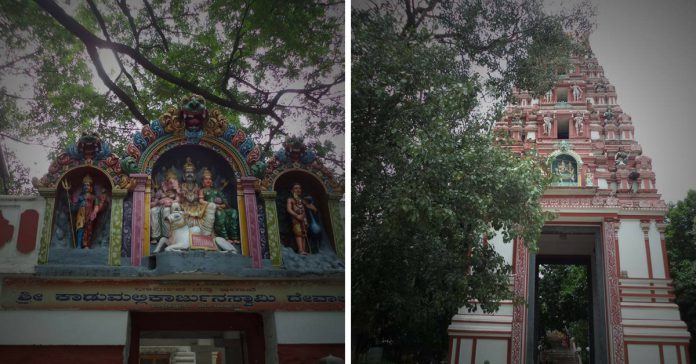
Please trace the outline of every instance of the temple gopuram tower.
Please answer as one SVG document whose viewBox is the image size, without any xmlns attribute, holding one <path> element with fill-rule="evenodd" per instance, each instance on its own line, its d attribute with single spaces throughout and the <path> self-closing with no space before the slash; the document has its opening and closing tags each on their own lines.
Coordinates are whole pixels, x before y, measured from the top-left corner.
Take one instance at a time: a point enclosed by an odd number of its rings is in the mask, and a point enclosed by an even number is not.
<svg viewBox="0 0 696 364">
<path fill-rule="evenodd" d="M 588 267 L 591 295 L 589 311 L 589 346 L 574 351 L 587 350 L 590 363 L 689 363 L 688 348 L 690 336 L 675 304 L 665 245 L 665 218 L 668 208 L 657 192 L 651 158 L 643 154 L 640 144 L 635 140 L 632 119 L 619 105 L 616 90 L 606 77 L 595 55 L 572 57 L 572 66 L 545 95 L 537 99 L 525 90 L 514 89 L 514 103 L 508 106 L 505 116 L 495 124 L 494 130 L 501 144 L 519 154 L 535 151 L 546 160 L 548 171 L 554 175 L 552 186 L 546 191 L 541 202 L 544 209 L 555 213 L 555 218 L 544 225 L 536 253 L 529 251 L 521 240 L 505 243 L 500 235 L 489 241 L 514 269 L 511 281 L 515 293 L 527 300 L 528 305 L 513 305 L 511 301 L 504 301 L 496 313 L 469 312 L 463 306 L 453 318 L 448 330 L 450 338 L 449 362 L 454 364 L 483 363 L 535 363 L 543 359 L 537 342 L 539 310 L 536 300 L 540 264 L 582 264 Z"/>
</svg>

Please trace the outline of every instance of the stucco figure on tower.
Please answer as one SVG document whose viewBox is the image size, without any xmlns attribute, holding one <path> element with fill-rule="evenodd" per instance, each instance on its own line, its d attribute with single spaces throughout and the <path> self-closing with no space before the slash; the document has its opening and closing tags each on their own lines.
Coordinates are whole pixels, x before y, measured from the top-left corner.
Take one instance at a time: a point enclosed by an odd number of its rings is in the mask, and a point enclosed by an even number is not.
<svg viewBox="0 0 696 364">
<path fill-rule="evenodd" d="M 550 114 L 546 114 L 543 118 L 544 126 L 543 124 L 544 133 L 545 135 L 549 136 L 552 128 L 552 124 L 553 118 Z"/>
</svg>

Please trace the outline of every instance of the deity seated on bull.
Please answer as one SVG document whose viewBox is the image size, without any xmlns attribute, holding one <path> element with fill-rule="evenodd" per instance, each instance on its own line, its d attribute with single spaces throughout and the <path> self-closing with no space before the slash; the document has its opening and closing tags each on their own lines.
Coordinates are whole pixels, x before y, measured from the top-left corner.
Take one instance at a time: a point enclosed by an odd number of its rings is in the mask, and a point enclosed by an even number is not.
<svg viewBox="0 0 696 364">
<path fill-rule="evenodd" d="M 204 167 L 201 173 L 203 188 L 197 183 L 195 166 L 189 157 L 183 165 L 183 180 L 180 184 L 177 179 L 177 173 L 173 166 L 166 174 L 167 176 L 160 189 L 155 194 L 151 211 L 151 244 L 159 244 L 155 252 L 159 252 L 164 244 L 176 247 L 168 250 L 195 249 L 202 249 L 215 250 L 219 247 L 225 251 L 236 250 L 230 248 L 232 243 L 239 243 L 239 223 L 237 210 L 229 206 L 222 191 L 228 183 L 223 180 L 219 189 L 215 189 L 212 172 Z M 190 233 L 191 238 L 184 241 L 180 238 L 176 238 L 174 229 L 183 222 Z M 176 214 L 177 218 L 181 217 L 181 222 L 173 223 L 169 217 Z"/>
<path fill-rule="evenodd" d="M 176 210 L 164 218 L 165 221 L 169 226 L 171 233 L 169 237 L 161 237 L 153 253 L 160 253 L 164 247 L 164 251 L 179 251 L 192 249 L 197 245 L 202 248 L 206 249 L 212 246 L 204 244 L 211 239 L 214 244 L 213 248 L 217 247 L 224 252 L 230 252 L 234 254 L 238 253 L 236 248 L 224 238 L 218 237 L 205 236 L 199 226 L 190 227 L 186 221 L 185 212 Z M 197 243 L 203 241 L 203 244 Z"/>
</svg>

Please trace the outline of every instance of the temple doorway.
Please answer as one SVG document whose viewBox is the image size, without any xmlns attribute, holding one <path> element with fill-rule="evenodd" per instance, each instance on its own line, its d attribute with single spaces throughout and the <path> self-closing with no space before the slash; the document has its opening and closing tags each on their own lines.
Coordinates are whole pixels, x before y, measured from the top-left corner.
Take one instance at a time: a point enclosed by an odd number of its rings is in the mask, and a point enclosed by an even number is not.
<svg viewBox="0 0 696 364">
<path fill-rule="evenodd" d="M 129 364 L 191 363 L 202 364 L 248 364 L 265 362 L 265 345 L 262 315 L 252 313 L 209 312 L 131 312 L 131 330 Z"/>
<path fill-rule="evenodd" d="M 601 252 L 602 252 L 600 226 L 545 226 L 538 244 L 539 248 L 536 253 L 530 255 L 529 284 L 528 315 L 532 319 L 528 321 L 527 352 L 534 355 L 528 355 L 527 363 L 556 363 L 560 364 L 591 363 L 608 363 L 607 352 L 605 307 L 604 271 Z"/>
</svg>

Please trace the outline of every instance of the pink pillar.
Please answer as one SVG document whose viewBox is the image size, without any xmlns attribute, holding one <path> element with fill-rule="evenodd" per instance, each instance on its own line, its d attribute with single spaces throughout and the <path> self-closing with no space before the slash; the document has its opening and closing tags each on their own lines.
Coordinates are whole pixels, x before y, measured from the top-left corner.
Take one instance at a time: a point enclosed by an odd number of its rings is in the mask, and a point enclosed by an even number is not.
<svg viewBox="0 0 696 364">
<path fill-rule="evenodd" d="M 257 179 L 254 177 L 242 177 L 241 182 L 243 190 L 245 209 L 246 217 L 247 235 L 249 244 L 250 254 L 252 258 L 252 268 L 262 268 L 262 261 L 258 220 L 257 203 L 255 193 L 255 183 Z"/>
<path fill-rule="evenodd" d="M 531 353 L 526 353 L 528 312 L 526 305 L 519 304 L 514 306 L 513 310 L 512 325 L 512 337 L 509 348 L 510 351 L 508 355 L 511 364 L 522 364 L 526 362 L 526 357 Z M 529 252 L 522 239 L 515 239 L 513 245 L 513 261 L 514 293 L 519 296 L 525 298 L 528 296 L 529 282 L 528 269 L 532 269 L 529 265 Z"/>
<path fill-rule="evenodd" d="M 132 207 L 131 240 L 131 266 L 140 266 L 140 262 L 142 255 L 144 229 L 145 215 L 145 194 L 148 175 L 146 174 L 131 174 L 130 176 L 135 182 L 135 187 L 133 192 Z"/>
<path fill-rule="evenodd" d="M 624 337 L 621 310 L 621 301 L 619 285 L 620 269 L 618 251 L 618 239 L 619 221 L 611 218 L 605 218 L 603 225 L 603 231 L 605 278 L 605 282 L 607 315 L 608 323 L 607 321 L 609 339 L 610 359 L 610 363 L 621 364 L 626 363 Z"/>
</svg>

